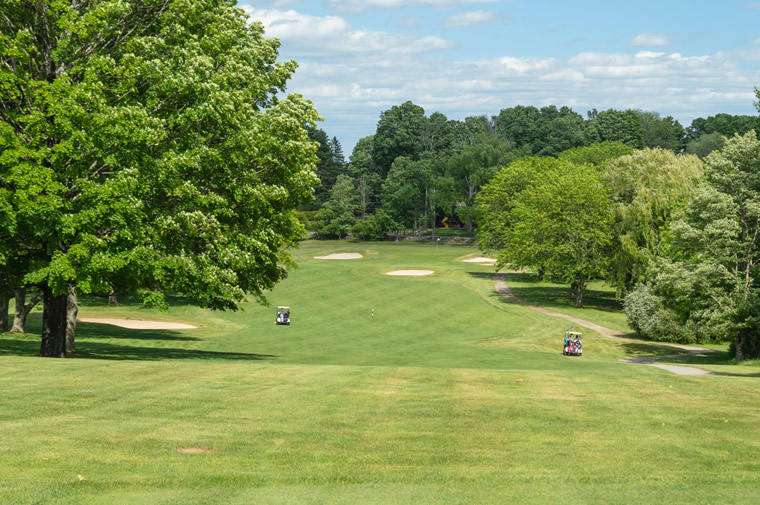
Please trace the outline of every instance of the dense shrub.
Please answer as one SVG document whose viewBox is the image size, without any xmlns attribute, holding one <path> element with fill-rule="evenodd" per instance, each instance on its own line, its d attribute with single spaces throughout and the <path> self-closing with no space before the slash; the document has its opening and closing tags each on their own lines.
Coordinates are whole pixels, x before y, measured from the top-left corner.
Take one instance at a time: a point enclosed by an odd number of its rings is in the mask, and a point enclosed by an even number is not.
<svg viewBox="0 0 760 505">
<path fill-rule="evenodd" d="M 627 294 L 623 302 L 624 311 L 628 319 L 630 326 L 642 336 L 652 340 L 684 343 L 696 341 L 695 329 L 683 324 L 679 320 L 676 313 L 664 307 L 662 298 L 653 293 L 650 286 L 646 284 L 638 284 L 632 291 Z"/>
<path fill-rule="evenodd" d="M 392 222 L 382 210 L 378 210 L 376 215 L 366 217 L 365 219 L 357 220 L 351 229 L 351 233 L 357 238 L 361 240 L 373 240 L 375 241 L 384 240 L 392 228 Z"/>
</svg>

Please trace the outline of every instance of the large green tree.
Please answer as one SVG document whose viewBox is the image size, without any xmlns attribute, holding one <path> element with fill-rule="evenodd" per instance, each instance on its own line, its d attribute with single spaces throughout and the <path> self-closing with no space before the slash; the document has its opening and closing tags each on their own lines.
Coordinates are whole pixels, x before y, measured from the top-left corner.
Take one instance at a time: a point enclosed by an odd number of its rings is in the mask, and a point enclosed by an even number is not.
<svg viewBox="0 0 760 505">
<path fill-rule="evenodd" d="M 162 304 L 165 292 L 180 294 L 205 307 L 236 310 L 249 294 L 262 301 L 264 292 L 285 276 L 289 257 L 285 251 L 303 232 L 293 210 L 311 195 L 316 182 L 314 146 L 303 127 L 319 118 L 310 103 L 297 95 L 279 97 L 297 63 L 277 61 L 278 41 L 265 38 L 261 23 L 250 23 L 232 0 L 166 0 L 12 1 L 4 1 L 0 21 L 0 142 L 5 146 L 0 160 L 0 209 L 14 225 L 0 227 L 2 254 L 25 257 L 24 283 L 42 289 L 44 305 L 41 356 L 65 356 L 67 297 L 70 290 L 109 292 L 116 282 L 120 292 L 139 292 L 146 301 Z"/>
<path fill-rule="evenodd" d="M 404 157 L 416 161 L 423 149 L 423 131 L 429 125 L 423 108 L 409 101 L 400 105 L 394 106 L 381 113 L 372 145 L 372 157 L 383 178 L 388 174 L 395 159 L 399 157 Z"/>
<path fill-rule="evenodd" d="M 643 136 L 643 147 L 668 149 L 675 152 L 680 152 L 683 148 L 685 144 L 685 131 L 682 125 L 671 116 L 661 117 L 659 113 L 650 111 L 635 110 L 639 118 Z"/>
<path fill-rule="evenodd" d="M 521 193 L 540 183 L 550 172 L 557 170 L 568 170 L 572 164 L 545 157 L 525 157 L 512 162 L 503 167 L 484 185 L 475 197 L 476 215 L 479 226 L 477 231 L 481 248 L 487 252 L 497 252 L 505 248 L 510 236 L 511 231 L 515 223 L 513 211 Z"/>
<path fill-rule="evenodd" d="M 601 112 L 594 112 L 591 120 L 586 123 L 584 133 L 587 143 L 611 141 L 620 142 L 635 148 L 640 148 L 644 147 L 644 133 L 639 116 L 636 111 L 630 110 L 620 111 L 622 110 L 609 109 Z"/>
<path fill-rule="evenodd" d="M 526 267 L 544 270 L 553 277 L 571 284 L 571 290 L 577 307 L 582 307 L 584 293 L 589 281 L 602 275 L 606 272 L 609 249 L 612 239 L 612 214 L 607 190 L 602 186 L 598 172 L 593 167 L 557 161 L 557 169 L 547 172 L 542 181 L 521 192 L 515 200 L 510 219 L 514 223 L 509 229 L 506 242 L 498 257 L 500 264 L 508 263 L 517 268 Z"/>
<path fill-rule="evenodd" d="M 464 146 L 460 152 L 450 157 L 447 163 L 447 173 L 452 179 L 456 185 L 458 190 L 457 194 L 460 204 L 457 208 L 457 213 L 467 226 L 468 230 L 472 231 L 474 219 L 476 215 L 475 198 L 482 186 L 488 182 L 498 169 L 521 156 L 524 151 L 516 150 L 511 142 L 503 138 L 491 135 L 480 135 L 473 144 Z"/>
<path fill-rule="evenodd" d="M 676 155 L 671 150 L 646 148 L 610 161 L 602 178 L 610 189 L 615 216 L 615 246 L 611 257 L 609 280 L 616 288 L 618 295 L 622 295 L 637 283 L 645 282 L 650 261 L 663 253 L 662 235 L 670 222 L 673 212 L 683 206 L 703 173 L 702 161 L 692 155 Z"/>
<path fill-rule="evenodd" d="M 355 215 L 358 205 L 357 203 L 359 199 L 353 179 L 349 176 L 344 174 L 339 174 L 330 192 L 330 198 L 325 204 L 318 214 L 322 224 L 318 232 L 323 235 L 335 236 L 339 239 L 348 234 L 355 222 Z"/>
<path fill-rule="evenodd" d="M 358 140 L 353 149 L 348 167 L 349 175 L 354 178 L 360 199 L 359 203 L 362 217 L 366 216 L 368 211 L 376 207 L 376 197 L 380 193 L 381 185 L 383 181 L 379 170 L 372 157 L 372 148 L 374 137 L 369 135 Z"/>
</svg>

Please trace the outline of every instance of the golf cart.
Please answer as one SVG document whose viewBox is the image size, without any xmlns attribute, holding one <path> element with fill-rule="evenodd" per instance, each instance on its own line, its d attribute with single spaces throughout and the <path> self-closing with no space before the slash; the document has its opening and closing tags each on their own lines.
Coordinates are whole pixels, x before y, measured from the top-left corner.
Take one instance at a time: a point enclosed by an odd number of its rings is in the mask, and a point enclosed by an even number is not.
<svg viewBox="0 0 760 505">
<path fill-rule="evenodd" d="M 581 340 L 582 332 L 566 331 L 563 351 L 563 355 L 568 356 L 582 356 L 582 345 Z"/>
<path fill-rule="evenodd" d="M 278 306 L 277 311 L 277 315 L 275 321 L 275 325 L 290 325 L 290 308 L 287 306 Z"/>
</svg>

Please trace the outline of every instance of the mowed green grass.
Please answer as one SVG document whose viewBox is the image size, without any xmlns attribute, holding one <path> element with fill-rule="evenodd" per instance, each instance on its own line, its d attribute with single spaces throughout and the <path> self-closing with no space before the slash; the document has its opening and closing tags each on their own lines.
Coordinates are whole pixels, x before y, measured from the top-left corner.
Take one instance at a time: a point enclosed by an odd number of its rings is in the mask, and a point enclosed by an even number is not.
<svg viewBox="0 0 760 505">
<path fill-rule="evenodd" d="M 293 253 L 300 266 L 268 296 L 272 305 L 290 305 L 294 324 L 288 327 L 273 325 L 275 310 L 253 304 L 239 313 L 214 313 L 176 303 L 164 314 L 130 305 L 113 308 L 85 299 L 80 316 L 179 320 L 199 325 L 199 329 L 178 331 L 132 330 L 82 322 L 78 328 L 78 358 L 62 360 L 37 359 L 39 336 L 0 334 L 0 504 L 154 504 L 555 503 L 559 504 L 700 503 L 757 503 L 760 440 L 758 366 L 730 366 L 724 356 L 700 357 L 722 376 L 682 377 L 651 367 L 619 363 L 618 359 L 660 350 L 650 343 L 604 338 L 585 330 L 583 359 L 561 356 L 562 333 L 570 324 L 506 302 L 494 293 L 491 268 L 460 261 L 481 254 L 473 247 L 308 241 Z M 586 308 L 574 315 L 625 331 L 625 319 L 616 312 L 610 291 L 596 285 Z M 541 286 L 527 277 L 507 277 L 517 295 L 540 296 Z M 363 260 L 317 261 L 313 256 L 335 252 L 362 252 Z M 385 272 L 398 269 L 431 269 L 437 272 L 429 277 L 388 277 Z M 30 321 L 29 331 L 38 331 L 39 314 Z"/>
</svg>

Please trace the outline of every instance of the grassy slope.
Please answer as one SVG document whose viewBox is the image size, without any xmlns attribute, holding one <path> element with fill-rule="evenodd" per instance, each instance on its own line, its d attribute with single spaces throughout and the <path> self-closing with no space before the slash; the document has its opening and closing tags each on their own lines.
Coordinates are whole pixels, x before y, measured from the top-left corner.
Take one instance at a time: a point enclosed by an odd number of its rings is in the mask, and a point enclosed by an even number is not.
<svg viewBox="0 0 760 505">
<path fill-rule="evenodd" d="M 253 306 L 241 313 L 212 313 L 180 305 L 163 314 L 132 307 L 83 306 L 82 316 L 113 315 L 181 320 L 202 325 L 193 331 L 138 331 L 93 324 L 79 324 L 78 345 L 84 359 L 44 360 L 32 357 L 38 350 L 40 337 L 0 335 L 0 434 L 0 475 L 0 503 L 110 504 L 347 503 L 755 503 L 760 421 L 756 379 L 747 377 L 681 377 L 650 367 L 617 363 L 618 358 L 645 351 L 641 344 L 585 334 L 583 359 L 563 358 L 559 351 L 566 322 L 507 303 L 494 294 L 490 268 L 460 262 L 461 257 L 480 255 L 470 247 L 308 242 L 295 254 L 301 267 L 269 296 L 272 303 L 292 306 L 293 326 L 275 327 L 273 309 Z M 577 315 L 622 330 L 625 323 L 615 312 L 589 307 Z M 430 267 L 438 272 L 430 278 L 394 278 L 383 275 L 387 270 Z M 313 261 L 318 253 L 365 252 L 365 259 L 352 261 Z M 508 279 L 518 296 L 531 297 L 531 279 Z M 197 448 L 210 451 L 186 455 L 177 448 Z M 712 365 L 723 372 L 730 367 L 718 361 Z"/>
</svg>

